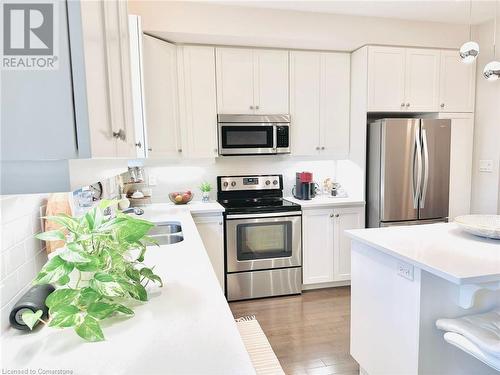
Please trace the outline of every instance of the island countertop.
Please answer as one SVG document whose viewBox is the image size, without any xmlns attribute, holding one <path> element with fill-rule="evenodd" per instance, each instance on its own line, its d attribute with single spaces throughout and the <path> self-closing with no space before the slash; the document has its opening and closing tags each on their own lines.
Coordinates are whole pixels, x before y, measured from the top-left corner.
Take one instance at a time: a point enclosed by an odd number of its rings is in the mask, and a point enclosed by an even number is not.
<svg viewBox="0 0 500 375">
<path fill-rule="evenodd" d="M 104 321 L 102 325 L 106 341 L 94 343 L 86 343 L 71 329 L 60 330 L 47 327 L 39 327 L 32 333 L 10 330 L 1 337 L 1 362 L 4 369 L 20 369 L 71 370 L 74 375 L 89 374 L 255 374 L 254 369 L 240 336 L 230 310 L 215 275 L 191 215 L 191 208 L 195 211 L 221 212 L 221 207 L 211 203 L 204 206 L 200 205 L 175 206 L 166 204 L 146 206 L 144 218 L 157 222 L 176 221 L 181 223 L 185 240 L 177 244 L 148 248 L 145 263 L 150 266 L 155 265 L 155 272 L 161 276 L 164 282 L 164 287 L 148 287 L 149 301 L 134 308 L 135 316 L 129 319 L 115 318 Z"/>
<path fill-rule="evenodd" d="M 382 252 L 400 259 L 426 271 L 456 284 L 462 284 L 483 283 L 500 281 L 500 241 L 480 237 L 464 232 L 455 223 L 440 223 L 436 224 L 350 230 L 345 233 L 354 240 L 370 246 Z"/>
</svg>

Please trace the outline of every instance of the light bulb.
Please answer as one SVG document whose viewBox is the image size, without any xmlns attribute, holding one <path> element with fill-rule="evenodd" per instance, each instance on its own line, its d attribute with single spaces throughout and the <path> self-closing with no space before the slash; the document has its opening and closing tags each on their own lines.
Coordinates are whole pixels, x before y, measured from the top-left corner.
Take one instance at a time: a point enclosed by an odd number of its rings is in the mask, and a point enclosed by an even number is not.
<svg viewBox="0 0 500 375">
<path fill-rule="evenodd" d="M 495 81 L 499 79 L 500 77 L 500 62 L 498 61 L 490 61 L 485 67 L 483 72 L 483 76 L 488 80 L 491 81 Z"/>
<path fill-rule="evenodd" d="M 464 63 L 471 63 L 475 60 L 479 53 L 479 44 L 473 41 L 469 41 L 469 42 L 464 43 L 460 49 L 459 53 L 461 58 Z"/>
</svg>

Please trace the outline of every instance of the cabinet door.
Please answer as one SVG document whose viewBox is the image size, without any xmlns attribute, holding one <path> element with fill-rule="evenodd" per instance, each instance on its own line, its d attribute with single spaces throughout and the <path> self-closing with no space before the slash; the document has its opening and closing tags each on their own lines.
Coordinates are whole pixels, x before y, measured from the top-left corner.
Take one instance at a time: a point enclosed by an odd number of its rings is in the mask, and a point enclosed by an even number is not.
<svg viewBox="0 0 500 375">
<path fill-rule="evenodd" d="M 439 81 L 439 73 L 440 51 L 428 49 L 406 49 L 406 56 L 405 103 L 406 111 L 437 111 L 438 107 Z"/>
<path fill-rule="evenodd" d="M 176 62 L 176 47 L 171 44 L 150 36 L 144 35 L 143 43 L 144 59 L 144 82 L 147 123 L 148 153 L 149 157 L 167 157 L 180 156 L 182 153 L 178 120 L 178 102 Z"/>
<path fill-rule="evenodd" d="M 215 51 L 213 47 L 190 46 L 178 47 L 179 85 L 179 95 L 180 121 L 182 133 L 183 149 L 189 158 L 208 158 L 217 156 L 217 122 L 215 68 Z"/>
<path fill-rule="evenodd" d="M 333 229 L 333 211 L 329 209 L 313 209 L 303 211 L 303 284 L 313 284 L 317 283 L 330 282 L 334 280 Z"/>
<path fill-rule="evenodd" d="M 224 249 L 223 240 L 224 236 L 223 229 L 223 220 L 221 215 L 215 215 L 207 217 L 196 217 L 194 218 L 196 226 L 204 245 L 213 268 L 222 289 L 224 291 Z"/>
<path fill-rule="evenodd" d="M 333 212 L 334 212 L 335 221 L 334 226 L 334 277 L 335 281 L 350 280 L 351 258 L 351 239 L 343 232 L 346 230 L 364 228 L 364 217 L 365 207 L 346 207 L 344 208 L 335 208 Z"/>
<path fill-rule="evenodd" d="M 256 113 L 263 114 L 289 114 L 289 52 L 280 50 L 254 50 L 254 75 L 255 79 L 254 88 L 254 101 Z"/>
<path fill-rule="evenodd" d="M 321 78 L 320 133 L 320 138 L 321 154 L 331 156 L 337 158 L 347 158 L 349 153 L 350 111 L 350 54 L 344 53 L 321 53 Z"/>
<path fill-rule="evenodd" d="M 440 86 L 439 107 L 439 111 L 444 112 L 474 112 L 474 107 L 475 81 L 476 62 L 469 64 L 464 64 L 461 60 L 457 51 L 441 51 Z"/>
<path fill-rule="evenodd" d="M 254 114 L 254 62 L 252 49 L 224 48 L 216 48 L 216 65 L 217 87 L 217 99 L 218 113 L 223 114 Z"/>
<path fill-rule="evenodd" d="M 319 150 L 320 104 L 320 85 L 321 63 L 321 54 L 317 52 L 290 51 L 290 104 L 291 126 L 291 154 L 298 156 L 306 156 L 317 155 Z"/>
<path fill-rule="evenodd" d="M 460 215 L 470 214 L 471 191 L 472 168 L 474 121 L 474 114 L 470 113 L 452 113 L 448 114 L 441 114 L 438 118 L 451 118 L 450 170 L 450 186 L 453 187 L 449 192 L 449 217 L 450 221 Z"/>
<path fill-rule="evenodd" d="M 400 111 L 404 110 L 405 94 L 405 48 L 379 47 L 369 47 L 368 58 L 368 111 Z"/>
</svg>

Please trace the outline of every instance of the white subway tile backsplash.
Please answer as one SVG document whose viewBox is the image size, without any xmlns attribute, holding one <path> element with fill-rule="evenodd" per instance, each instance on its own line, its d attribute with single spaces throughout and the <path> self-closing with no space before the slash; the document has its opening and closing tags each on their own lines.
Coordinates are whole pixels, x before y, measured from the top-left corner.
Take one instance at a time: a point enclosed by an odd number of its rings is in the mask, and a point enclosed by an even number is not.
<svg viewBox="0 0 500 375">
<path fill-rule="evenodd" d="M 29 287 L 31 282 L 47 260 L 43 242 L 33 236 L 42 230 L 41 216 L 45 215 L 46 194 L 35 195 L 1 196 L 0 202 L 1 224 L 0 229 L 1 233 L 0 266 L 0 333 L 8 327 L 8 316 L 13 305 Z"/>
</svg>

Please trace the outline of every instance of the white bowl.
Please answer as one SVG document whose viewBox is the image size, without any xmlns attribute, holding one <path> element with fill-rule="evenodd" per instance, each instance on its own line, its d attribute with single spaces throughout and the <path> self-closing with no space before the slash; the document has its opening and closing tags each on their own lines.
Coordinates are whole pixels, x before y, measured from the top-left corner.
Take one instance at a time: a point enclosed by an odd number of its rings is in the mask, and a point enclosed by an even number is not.
<svg viewBox="0 0 500 375">
<path fill-rule="evenodd" d="M 464 230 L 475 235 L 488 238 L 496 239 L 500 239 L 500 215 L 463 215 L 455 218 L 454 222 L 458 225 Z"/>
</svg>

